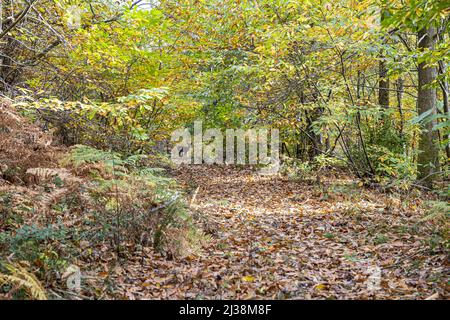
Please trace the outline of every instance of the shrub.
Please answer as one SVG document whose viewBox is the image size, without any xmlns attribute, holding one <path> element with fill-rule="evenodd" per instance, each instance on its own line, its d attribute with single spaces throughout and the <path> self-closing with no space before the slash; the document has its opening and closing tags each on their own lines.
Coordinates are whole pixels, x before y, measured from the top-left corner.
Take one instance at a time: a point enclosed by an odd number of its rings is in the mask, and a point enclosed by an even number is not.
<svg viewBox="0 0 450 320">
<path fill-rule="evenodd" d="M 85 186 L 89 196 L 83 207 L 89 208 L 94 224 L 101 226 L 101 232 L 94 231 L 92 235 L 99 240 L 110 241 L 120 253 L 122 245 L 154 245 L 157 249 L 175 252 L 179 249 L 168 248 L 167 243 L 176 244 L 167 240 L 167 228 L 176 228 L 181 238 L 185 236 L 187 231 L 194 227 L 179 194 L 176 189 L 175 181 L 164 175 L 165 170 L 160 168 L 152 168 L 146 166 L 147 157 L 143 155 L 135 155 L 128 157 L 124 157 L 117 153 L 98 150 L 87 146 L 78 145 L 73 147 L 65 162 L 72 165 L 80 174 L 87 174 L 90 178 L 90 182 Z"/>
</svg>

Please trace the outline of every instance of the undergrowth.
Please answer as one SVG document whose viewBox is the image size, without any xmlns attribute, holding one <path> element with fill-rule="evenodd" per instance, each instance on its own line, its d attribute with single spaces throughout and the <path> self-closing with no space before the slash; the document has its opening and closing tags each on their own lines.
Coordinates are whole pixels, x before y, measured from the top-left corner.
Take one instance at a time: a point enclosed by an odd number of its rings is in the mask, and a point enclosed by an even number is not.
<svg viewBox="0 0 450 320">
<path fill-rule="evenodd" d="M 138 154 L 127 155 L 83 145 L 76 145 L 69 148 L 55 146 L 50 135 L 42 133 L 12 109 L 0 110 L 0 125 L 8 135 L 4 134 L 2 148 L 7 150 L 8 161 L 2 161 L 0 175 L 0 296 L 29 299 L 42 299 L 55 297 L 54 293 L 59 291 L 58 298 L 67 288 L 62 276 L 70 265 L 83 265 L 102 256 L 112 264 L 121 263 L 131 255 L 143 248 L 152 248 L 168 258 L 175 259 L 196 253 L 204 236 L 191 216 L 188 206 L 184 202 L 182 191 L 163 168 L 157 167 L 161 156 L 149 156 Z M 21 134 L 21 127 L 37 135 L 44 143 L 39 147 L 26 135 Z M 84 287 L 84 294 L 91 295 L 102 294 Z M 14 145 L 21 147 L 14 149 Z"/>
</svg>

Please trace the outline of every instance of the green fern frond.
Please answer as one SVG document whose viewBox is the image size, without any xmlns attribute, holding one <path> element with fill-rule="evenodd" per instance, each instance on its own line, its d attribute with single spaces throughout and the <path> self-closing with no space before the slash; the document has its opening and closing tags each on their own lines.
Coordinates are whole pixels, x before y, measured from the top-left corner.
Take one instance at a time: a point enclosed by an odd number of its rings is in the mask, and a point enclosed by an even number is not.
<svg viewBox="0 0 450 320">
<path fill-rule="evenodd" d="M 45 290 L 37 278 L 33 274 L 29 272 L 23 267 L 17 264 L 3 263 L 3 267 L 8 271 L 8 274 L 0 273 L 0 285 L 4 285 L 7 284 L 15 287 L 20 288 L 25 290 L 31 299 L 46 300 L 47 298 Z"/>
<path fill-rule="evenodd" d="M 427 221 L 431 221 L 444 220 L 444 221 L 449 218 L 450 212 L 450 206 L 447 202 L 439 201 L 430 201 L 427 203 L 430 207 L 427 212 L 427 215 L 423 217 L 420 221 L 422 222 Z"/>
</svg>

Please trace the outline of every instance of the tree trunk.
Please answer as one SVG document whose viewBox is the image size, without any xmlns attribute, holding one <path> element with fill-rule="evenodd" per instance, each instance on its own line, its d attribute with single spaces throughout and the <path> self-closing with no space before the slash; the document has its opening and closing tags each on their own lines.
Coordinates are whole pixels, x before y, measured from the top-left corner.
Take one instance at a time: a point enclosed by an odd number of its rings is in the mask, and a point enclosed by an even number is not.
<svg viewBox="0 0 450 320">
<path fill-rule="evenodd" d="M 12 95 L 12 88 L 16 80 L 18 73 L 18 67 L 15 62 L 16 56 L 16 51 L 17 43 L 15 43 L 14 38 L 8 34 L 4 34 L 0 41 L 0 92 L 6 95 Z M 10 0 L 2 0 L 1 8 L 2 30 L 1 34 L 3 34 L 6 29 L 7 31 L 16 20 L 14 18 L 18 15 L 14 10 L 14 3 Z"/>
<path fill-rule="evenodd" d="M 12 88 L 15 82 L 18 75 L 18 68 L 15 64 L 12 58 L 15 54 L 14 38 L 8 36 L 4 44 L 0 46 L 0 64 L 1 62 L 0 71 L 0 92 L 1 92 L 7 95 L 12 93 Z"/>
<path fill-rule="evenodd" d="M 439 61 L 439 72 L 442 77 L 443 77 L 440 83 L 441 88 L 442 92 L 443 106 L 443 110 L 446 115 L 450 116 L 449 105 L 449 87 L 448 80 L 446 74 L 447 70 L 447 66 L 445 62 L 443 61 Z M 438 37 L 440 42 L 445 43 L 446 34 L 445 34 L 443 26 L 438 33 Z M 446 143 L 445 149 L 447 157 L 447 162 L 449 158 L 450 160 L 450 143 Z M 446 135 L 444 134 L 443 138 L 445 139 L 449 139 L 450 141 L 450 135 Z"/>
<path fill-rule="evenodd" d="M 389 108 L 389 93 L 390 85 L 389 80 L 387 77 L 388 70 L 386 62 L 386 60 L 383 49 L 380 50 L 379 73 L 379 89 L 378 94 L 379 92 L 378 100 L 380 105 L 385 108 Z M 385 17 L 385 12 L 381 12 L 381 22 Z M 386 39 L 383 39 L 383 44 L 386 44 Z"/>
<path fill-rule="evenodd" d="M 450 116 L 449 105 L 449 86 L 446 77 L 443 78 L 441 86 L 443 101 L 443 110 L 446 115 Z M 446 68 L 445 64 L 441 60 L 439 64 L 440 65 L 441 73 L 445 75 L 446 69 Z M 450 159 L 450 143 L 447 143 L 445 147 L 447 158 Z M 450 135 L 444 135 L 444 139 L 449 139 L 450 141 Z"/>
<path fill-rule="evenodd" d="M 384 60 L 384 55 L 379 58 L 382 59 L 379 63 L 379 95 L 378 99 L 381 106 L 385 108 L 389 108 L 389 94 L 390 84 L 388 79 L 387 78 L 387 68 L 386 63 Z"/>
<path fill-rule="evenodd" d="M 438 139 L 436 131 L 431 131 L 436 121 L 429 121 L 422 126 L 422 131 L 420 135 L 419 145 L 418 166 L 418 179 L 421 184 L 427 187 L 432 187 L 433 180 L 435 179 L 438 168 L 438 158 L 439 150 L 437 144 Z M 419 83 L 418 98 L 418 111 L 419 115 L 431 110 L 431 115 L 436 114 L 436 89 L 428 86 L 436 79 L 437 73 L 437 69 L 434 67 L 427 66 L 427 62 L 421 62 L 418 67 L 418 79 Z M 436 41 L 437 34 L 435 28 L 431 27 L 427 29 L 423 29 L 418 32 L 419 43 L 418 45 L 419 49 L 433 49 Z"/>
<path fill-rule="evenodd" d="M 402 103 L 403 95 L 404 82 L 403 78 L 399 78 L 396 83 L 397 97 L 397 106 L 400 117 L 400 124 L 399 133 L 401 137 L 403 137 L 404 123 L 405 121 L 404 116 Z"/>
</svg>

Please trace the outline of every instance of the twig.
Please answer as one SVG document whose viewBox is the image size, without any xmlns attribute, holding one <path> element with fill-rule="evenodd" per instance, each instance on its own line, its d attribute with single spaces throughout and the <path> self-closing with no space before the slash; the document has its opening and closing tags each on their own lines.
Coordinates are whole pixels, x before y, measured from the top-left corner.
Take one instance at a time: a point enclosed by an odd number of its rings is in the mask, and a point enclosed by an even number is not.
<svg viewBox="0 0 450 320">
<path fill-rule="evenodd" d="M 21 12 L 15 21 L 0 34 L 0 39 L 1 39 L 11 31 L 17 24 L 23 20 L 29 11 L 32 7 L 38 0 L 37 0 L 30 2 L 26 8 Z"/>
<path fill-rule="evenodd" d="M 197 187 L 193 194 L 192 198 L 190 202 L 190 206 L 192 206 L 194 203 L 197 195 L 200 188 L 200 187 L 201 186 Z"/>
</svg>

